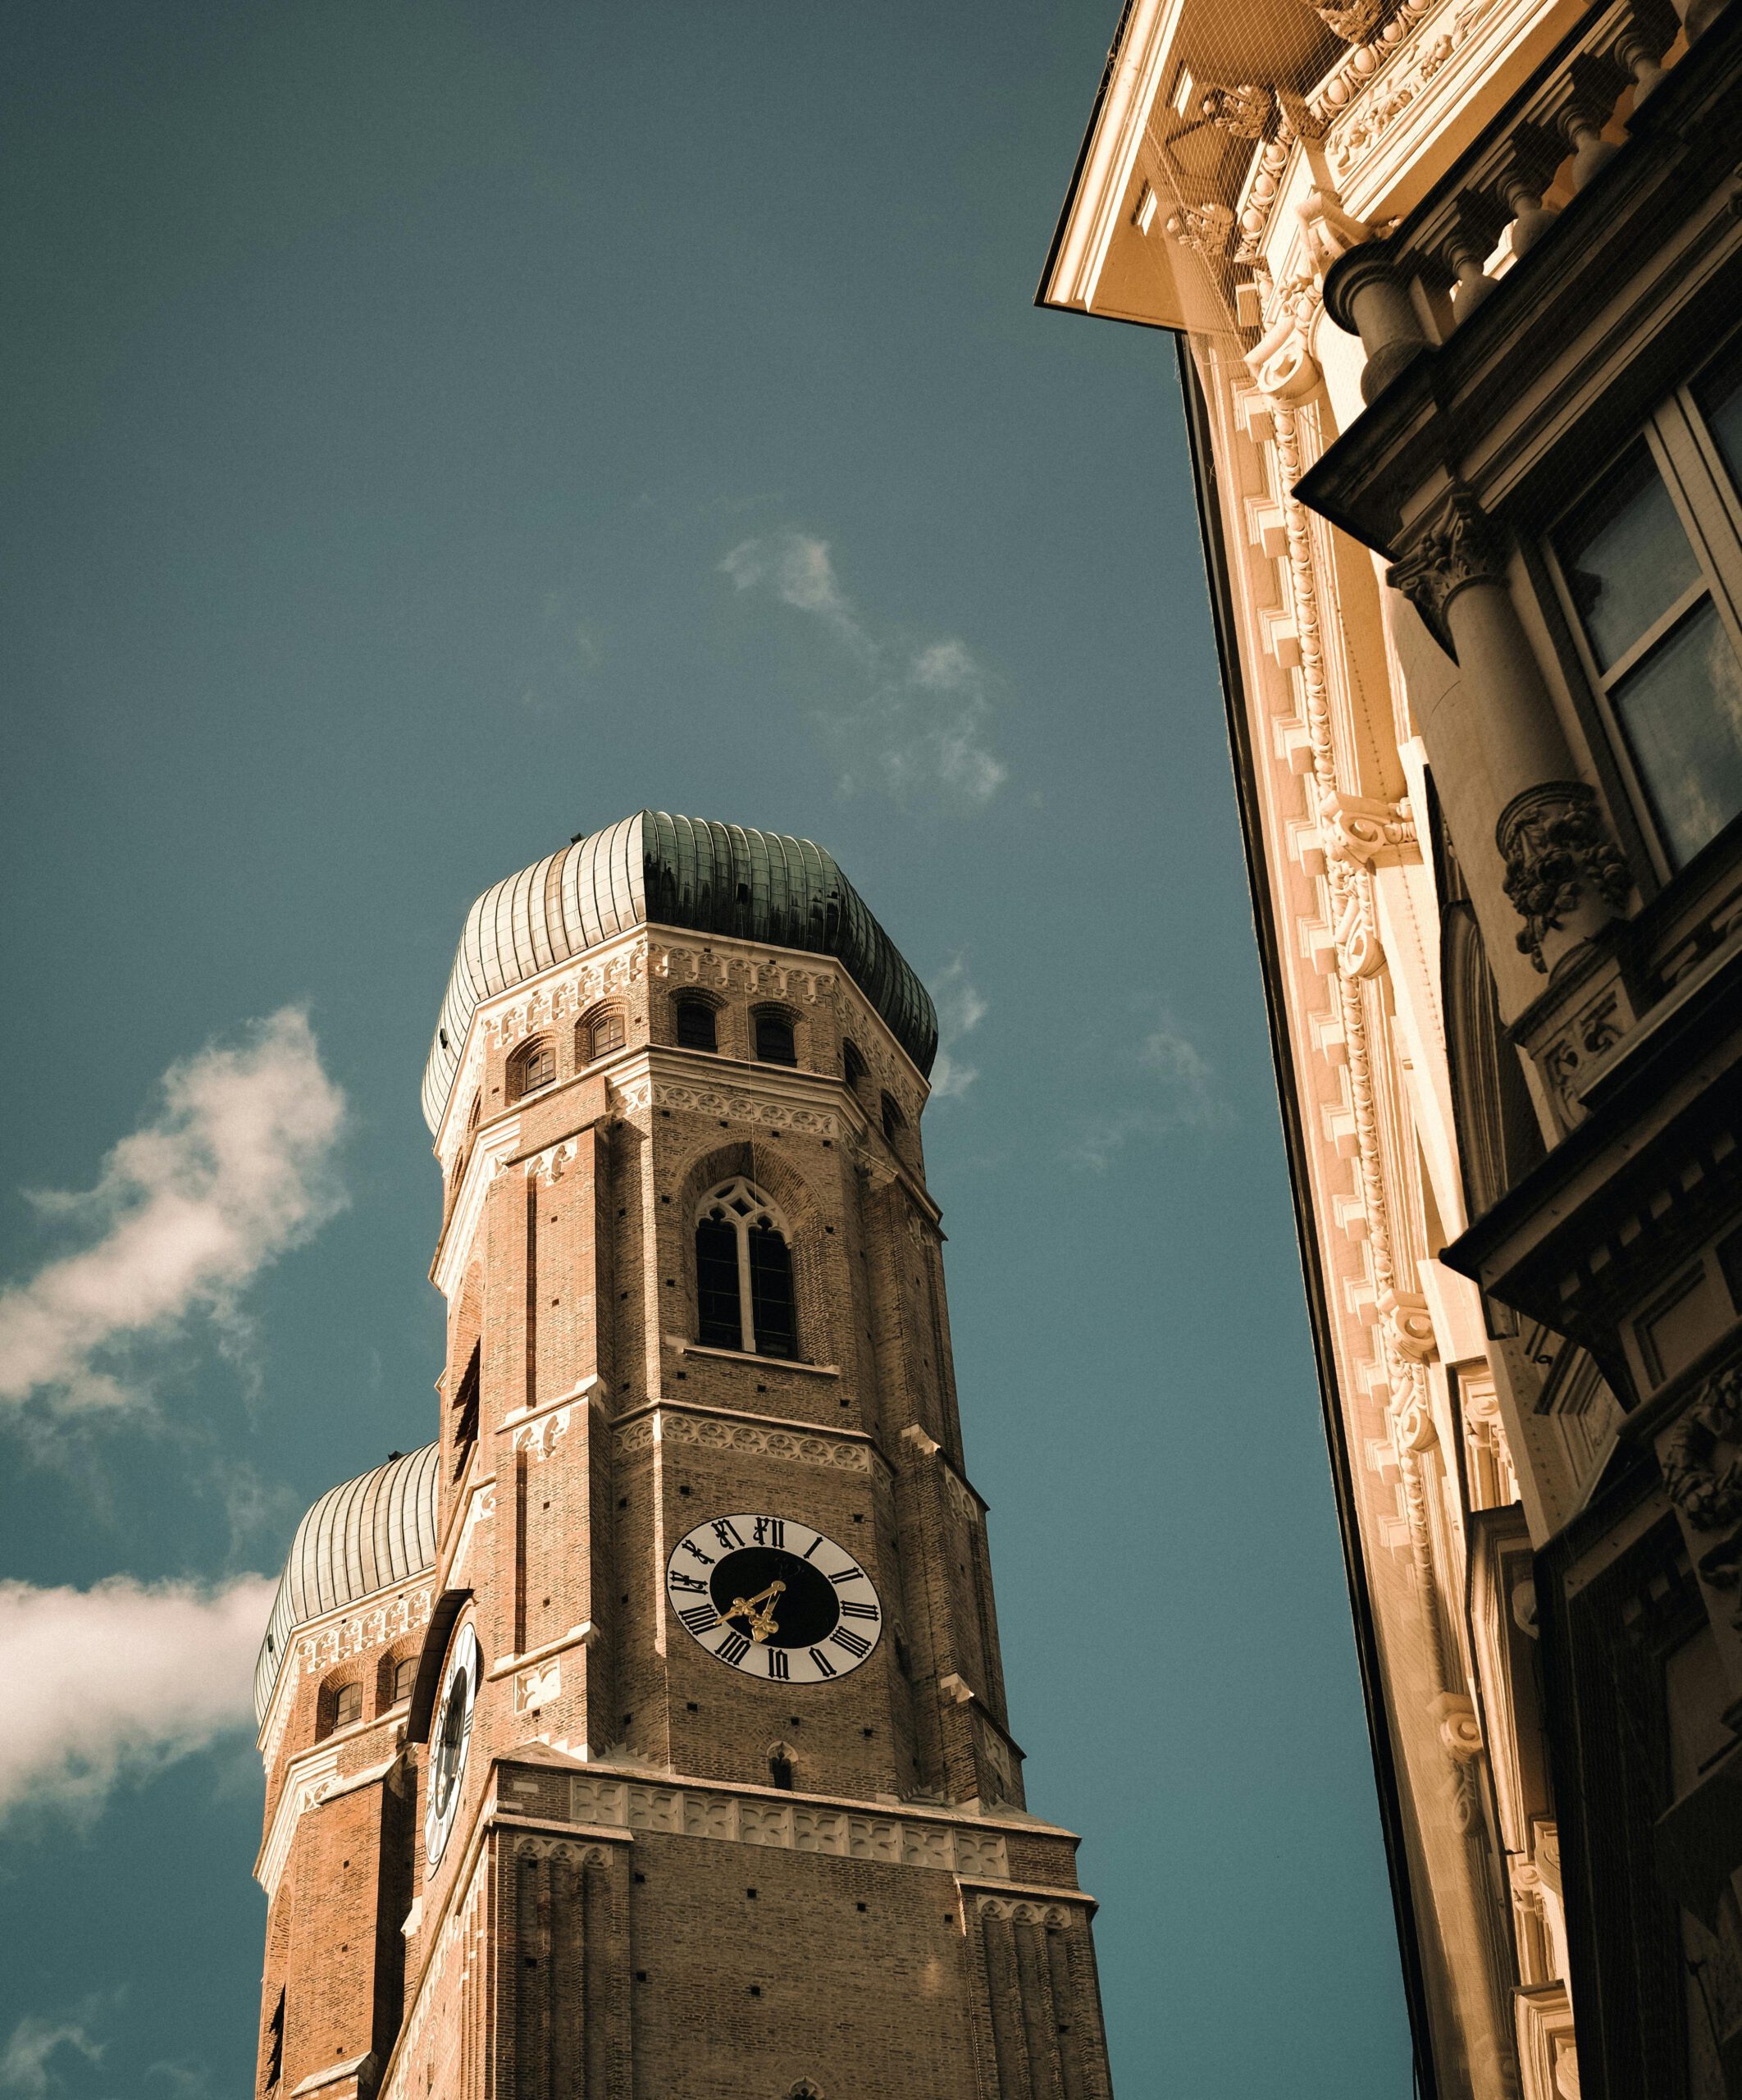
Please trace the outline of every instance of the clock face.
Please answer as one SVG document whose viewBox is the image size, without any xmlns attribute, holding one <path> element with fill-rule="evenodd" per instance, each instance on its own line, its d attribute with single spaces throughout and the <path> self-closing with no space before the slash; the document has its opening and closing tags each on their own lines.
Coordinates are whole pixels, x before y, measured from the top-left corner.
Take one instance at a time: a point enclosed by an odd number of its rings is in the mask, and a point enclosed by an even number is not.
<svg viewBox="0 0 1742 2100">
<path fill-rule="evenodd" d="M 880 1601 L 869 1575 L 846 1549 L 805 1521 L 752 1513 L 714 1518 L 695 1527 L 677 1546 L 668 1561 L 666 1583 L 670 1608 L 692 1637 L 711 1655 L 749 1677 L 768 1682 L 819 1683 L 846 1676 L 869 1659 L 879 1638 L 883 1621 Z"/>
<path fill-rule="evenodd" d="M 439 1862 L 455 1817 L 472 1725 L 474 1706 L 481 1673 L 481 1658 L 474 1630 L 469 1623 L 462 1628 L 450 1650 L 430 1742 L 428 1799 L 425 1822 L 426 1856 L 431 1869 Z"/>
</svg>

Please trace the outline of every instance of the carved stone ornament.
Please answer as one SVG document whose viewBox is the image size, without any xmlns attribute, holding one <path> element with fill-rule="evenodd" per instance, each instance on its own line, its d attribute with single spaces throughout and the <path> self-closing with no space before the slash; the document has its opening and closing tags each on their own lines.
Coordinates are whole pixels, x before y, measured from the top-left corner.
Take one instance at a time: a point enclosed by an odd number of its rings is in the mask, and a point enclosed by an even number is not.
<svg viewBox="0 0 1742 2100">
<path fill-rule="evenodd" d="M 1546 935 L 1560 929 L 1588 892 L 1618 911 L 1632 888 L 1632 879 L 1619 850 L 1611 839 L 1593 791 L 1582 782 L 1549 782 L 1525 791 L 1505 807 L 1497 824 L 1496 839 L 1506 867 L 1504 890 L 1525 922 L 1516 943 L 1541 973 L 1548 970 L 1542 945 Z"/>
<path fill-rule="evenodd" d="M 1177 243 L 1197 253 L 1219 255 L 1226 253 L 1234 224 L 1234 212 L 1227 207 L 1211 200 L 1196 206 L 1183 204 L 1165 221 L 1167 235 Z"/>
<path fill-rule="evenodd" d="M 1658 1459 L 1667 1492 L 1694 1532 L 1708 1532 L 1736 1526 L 1742 1517 L 1742 1363 L 1715 1374 L 1662 1445 Z M 1710 1583 L 1724 1589 L 1742 1586 L 1742 1529 L 1736 1529 L 1700 1559 L 1700 1573 Z M 1717 1457 L 1720 1445 L 1730 1447 L 1731 1456 L 1721 1466 Z"/>
<path fill-rule="evenodd" d="M 1386 0 L 1343 0 L 1342 4 L 1334 3 L 1312 5 L 1312 10 L 1339 39 L 1352 45 L 1368 42 L 1381 25 L 1387 11 Z"/>
<path fill-rule="evenodd" d="M 1456 661 L 1456 653 L 1445 618 L 1447 606 L 1459 591 L 1474 583 L 1503 583 L 1507 555 L 1503 538 L 1469 488 L 1457 484 L 1430 516 L 1411 550 L 1387 569 L 1386 582 L 1408 597 L 1439 645 Z"/>
<path fill-rule="evenodd" d="M 1275 93 L 1268 87 L 1247 82 L 1231 86 L 1205 82 L 1197 90 L 1197 107 L 1199 116 L 1216 128 L 1238 138 L 1256 140 L 1263 135 L 1275 109 Z"/>
</svg>

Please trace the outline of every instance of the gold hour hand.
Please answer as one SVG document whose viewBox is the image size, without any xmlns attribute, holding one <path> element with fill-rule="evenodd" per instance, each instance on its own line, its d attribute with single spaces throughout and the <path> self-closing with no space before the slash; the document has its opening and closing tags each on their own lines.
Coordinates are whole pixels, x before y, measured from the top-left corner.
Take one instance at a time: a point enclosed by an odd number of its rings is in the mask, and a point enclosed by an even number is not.
<svg viewBox="0 0 1742 2100">
<path fill-rule="evenodd" d="M 730 1609 L 718 1615 L 723 1623 L 734 1617 L 743 1617 L 754 1641 L 761 1645 L 771 1634 L 779 1629 L 772 1614 L 772 1600 L 783 1592 L 786 1585 L 777 1579 L 752 1598 L 736 1597 Z"/>
</svg>

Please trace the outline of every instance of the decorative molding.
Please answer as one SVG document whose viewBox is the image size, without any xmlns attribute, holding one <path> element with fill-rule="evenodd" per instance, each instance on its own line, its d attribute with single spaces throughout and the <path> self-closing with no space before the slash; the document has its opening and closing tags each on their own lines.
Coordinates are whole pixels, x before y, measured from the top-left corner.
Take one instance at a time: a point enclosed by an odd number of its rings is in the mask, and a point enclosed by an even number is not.
<svg viewBox="0 0 1742 2100">
<path fill-rule="evenodd" d="M 748 1418 L 704 1412 L 660 1402 L 650 1411 L 621 1424 L 616 1432 L 619 1449 L 627 1454 L 650 1448 L 656 1443 L 685 1444 L 719 1451 L 771 1458 L 869 1474 L 874 1454 L 868 1440 L 849 1440 Z"/>
<path fill-rule="evenodd" d="M 1516 938 L 1517 947 L 1541 973 L 1548 969 L 1542 943 L 1548 934 L 1560 929 L 1588 892 L 1618 911 L 1634 886 L 1625 861 L 1611 837 L 1594 791 L 1583 782 L 1559 781 L 1540 783 L 1513 798 L 1501 813 L 1495 835 L 1506 867 L 1503 889 L 1525 924 Z"/>
<path fill-rule="evenodd" d="M 607 1865 L 611 1856 L 605 1847 L 541 1833 L 516 1832 L 512 1839 L 512 1851 L 516 1861 L 555 1861 L 576 1865 Z"/>
<path fill-rule="evenodd" d="M 766 1796 L 755 1796 L 578 1773 L 570 1779 L 570 1812 L 575 1821 L 1004 1878 L 1009 1873 L 1006 1842 L 1002 1832 L 966 1828 L 951 1822 L 866 1813 Z"/>
<path fill-rule="evenodd" d="M 292 1761 L 281 1788 L 253 1872 L 271 1902 L 275 1895 L 302 1816 L 312 1808 L 385 1778 L 399 1762 L 404 1751 L 397 1746 L 387 1757 L 354 1772 L 340 1773 L 339 1758 L 350 1738 L 343 1742 L 330 1741 Z"/>
<path fill-rule="evenodd" d="M 1419 861 L 1421 854 L 1412 810 L 1407 800 L 1398 801 L 1352 795 L 1334 788 L 1320 801 L 1320 836 L 1326 854 L 1369 866 L 1394 865 L 1406 861 Z"/>
<path fill-rule="evenodd" d="M 1456 655 L 1444 615 L 1451 600 L 1462 589 L 1476 583 L 1504 585 L 1507 561 L 1506 541 L 1467 486 L 1456 483 L 1417 527 L 1413 546 L 1386 570 L 1386 582 L 1409 598 L 1437 642 L 1455 661 Z"/>
<path fill-rule="evenodd" d="M 980 1916 L 1041 1925 L 1051 1930 L 1067 1929 L 1072 1922 L 1070 1912 L 1062 1903 L 1013 1898 L 976 1891 L 974 1901 Z"/>
<path fill-rule="evenodd" d="M 650 1104 L 656 1107 L 754 1123 L 764 1126 L 790 1130 L 805 1135 L 838 1139 L 844 1134 L 842 1119 L 832 1111 L 767 1099 L 741 1087 L 713 1088 L 672 1084 L 658 1078 L 654 1083 Z"/>
<path fill-rule="evenodd" d="M 431 1271 L 431 1280 L 443 1295 L 451 1300 L 459 1291 L 490 1184 L 520 1148 L 521 1120 L 518 1114 L 510 1114 L 481 1131 L 473 1141 L 455 1202 L 444 1231 Z"/>
</svg>

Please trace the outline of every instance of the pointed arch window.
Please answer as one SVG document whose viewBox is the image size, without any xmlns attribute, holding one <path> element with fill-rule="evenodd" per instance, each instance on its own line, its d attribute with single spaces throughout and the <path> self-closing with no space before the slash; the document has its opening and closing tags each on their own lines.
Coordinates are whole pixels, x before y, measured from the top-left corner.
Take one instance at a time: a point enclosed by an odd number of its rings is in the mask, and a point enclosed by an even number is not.
<svg viewBox="0 0 1742 2100">
<path fill-rule="evenodd" d="M 709 1000 L 692 996 L 678 998 L 676 1003 L 676 1037 L 678 1046 L 711 1052 L 718 1050 L 718 1025 L 715 1008 Z"/>
<path fill-rule="evenodd" d="M 856 1044 L 850 1039 L 844 1039 L 842 1043 L 842 1061 L 844 1077 L 849 1087 L 855 1090 L 869 1075 L 869 1069 L 865 1058 Z"/>
<path fill-rule="evenodd" d="M 798 1354 L 791 1252 L 784 1221 L 768 1197 L 741 1176 L 718 1186 L 700 1204 L 695 1225 L 700 1341 L 705 1345 L 770 1357 L 792 1358 Z"/>
</svg>

